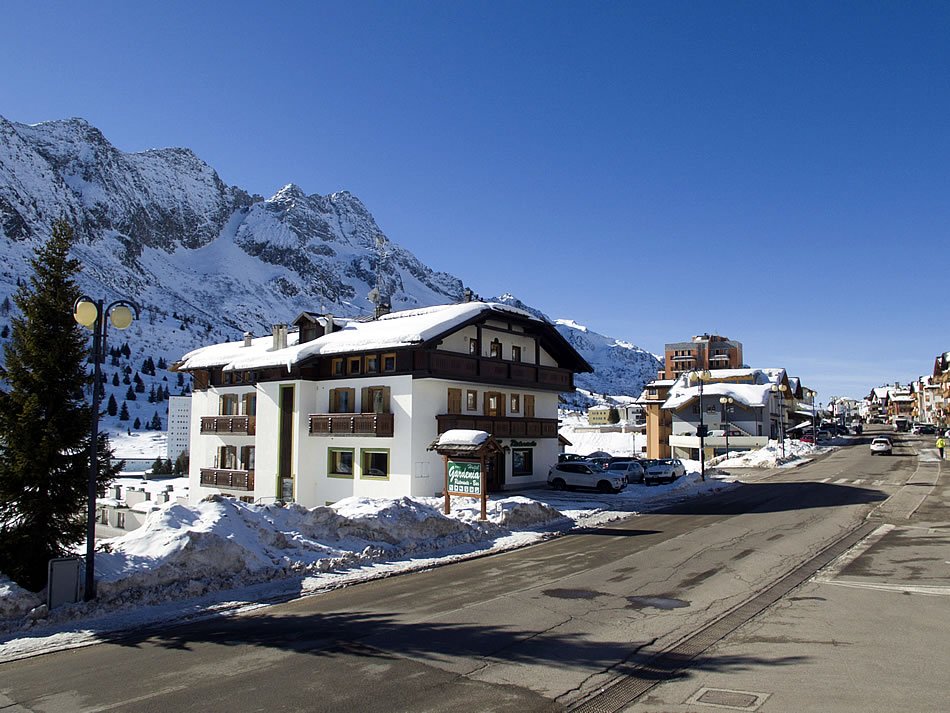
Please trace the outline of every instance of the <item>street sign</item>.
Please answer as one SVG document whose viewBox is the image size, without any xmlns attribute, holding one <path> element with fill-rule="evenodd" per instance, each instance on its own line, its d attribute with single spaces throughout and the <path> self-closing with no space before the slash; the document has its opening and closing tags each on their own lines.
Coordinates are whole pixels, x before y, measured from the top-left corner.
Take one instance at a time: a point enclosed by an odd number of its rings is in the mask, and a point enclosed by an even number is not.
<svg viewBox="0 0 950 713">
<path fill-rule="evenodd" d="M 482 495 L 482 475 L 480 462 L 469 462 L 449 460 L 447 464 L 448 479 L 447 492 L 453 495 Z"/>
</svg>

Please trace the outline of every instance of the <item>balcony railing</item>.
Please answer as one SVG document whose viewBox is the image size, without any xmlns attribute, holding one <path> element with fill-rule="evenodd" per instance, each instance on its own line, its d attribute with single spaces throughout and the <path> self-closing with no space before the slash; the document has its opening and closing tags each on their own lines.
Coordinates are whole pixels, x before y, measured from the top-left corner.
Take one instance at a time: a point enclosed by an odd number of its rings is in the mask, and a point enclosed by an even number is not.
<svg viewBox="0 0 950 713">
<path fill-rule="evenodd" d="M 200 430 L 201 434 L 221 434 L 252 435 L 256 435 L 256 417 L 243 415 L 238 416 L 232 415 L 220 416 L 201 417 Z"/>
<path fill-rule="evenodd" d="M 559 391 L 570 391 L 574 390 L 573 373 L 568 369 L 543 366 L 521 362 L 514 362 L 493 358 L 482 357 L 442 351 L 429 352 L 420 350 L 415 356 L 414 369 L 417 374 L 429 375 L 442 378 L 512 384 Z"/>
<path fill-rule="evenodd" d="M 252 491 L 254 488 L 254 471 L 206 468 L 200 469 L 200 481 L 201 485 L 233 490 Z"/>
<path fill-rule="evenodd" d="M 437 416 L 438 428 L 439 435 L 451 429 L 462 429 L 481 430 L 489 433 L 497 438 L 557 438 L 557 419 L 482 416 L 457 414 L 442 414 Z"/>
<path fill-rule="evenodd" d="M 351 413 L 341 414 L 309 414 L 309 435 L 314 436 L 363 436 L 392 437 L 394 433 L 394 415 L 390 413 L 382 413 L 378 414 L 370 413 L 363 414 Z"/>
</svg>

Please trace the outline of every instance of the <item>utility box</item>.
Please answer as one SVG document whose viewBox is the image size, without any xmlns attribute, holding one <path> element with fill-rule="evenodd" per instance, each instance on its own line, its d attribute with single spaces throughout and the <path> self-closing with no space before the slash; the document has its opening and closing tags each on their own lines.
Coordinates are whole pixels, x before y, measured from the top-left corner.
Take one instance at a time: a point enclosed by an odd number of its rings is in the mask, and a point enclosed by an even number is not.
<svg viewBox="0 0 950 713">
<path fill-rule="evenodd" d="M 65 604 L 75 603 L 81 600 L 81 585 L 83 568 L 83 558 L 76 556 L 53 559 L 49 561 L 48 570 L 47 605 L 49 610 Z"/>
</svg>

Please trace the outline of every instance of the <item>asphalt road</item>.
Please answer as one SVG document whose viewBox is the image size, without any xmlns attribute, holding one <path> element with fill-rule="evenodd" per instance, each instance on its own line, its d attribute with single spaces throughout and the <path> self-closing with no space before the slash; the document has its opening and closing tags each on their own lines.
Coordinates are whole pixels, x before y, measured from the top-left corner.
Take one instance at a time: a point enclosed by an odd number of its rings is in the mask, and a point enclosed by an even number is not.
<svg viewBox="0 0 950 713">
<path fill-rule="evenodd" d="M 519 550 L 351 587 L 244 615 L 120 637 L 96 646 L 0 665 L 0 713 L 123 711 L 462 711 L 633 710 L 640 711 L 791 710 L 936 711 L 946 696 L 948 598 L 946 594 L 949 489 L 937 463 L 916 457 L 918 447 L 932 444 L 907 437 L 891 457 L 870 457 L 865 440 L 804 467 L 745 475 L 746 485 L 721 495 L 689 501 L 589 532 L 572 534 Z M 875 689 L 886 680 L 887 696 Z"/>
</svg>

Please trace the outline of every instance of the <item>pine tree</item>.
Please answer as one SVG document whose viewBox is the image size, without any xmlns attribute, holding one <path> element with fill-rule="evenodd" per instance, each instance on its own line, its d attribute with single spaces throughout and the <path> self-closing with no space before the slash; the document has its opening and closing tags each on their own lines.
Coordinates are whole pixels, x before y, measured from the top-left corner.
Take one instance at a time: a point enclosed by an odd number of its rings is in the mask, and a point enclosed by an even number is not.
<svg viewBox="0 0 950 713">
<path fill-rule="evenodd" d="M 0 338 L 7 339 L 10 333 L 10 330 L 8 325 L 4 325 L 2 329 L 1 331 L 0 329 Z"/>
<path fill-rule="evenodd" d="M 130 385 L 125 396 L 125 401 L 135 401 L 137 398 L 135 392 Z"/>
<path fill-rule="evenodd" d="M 120 380 L 118 374 L 119 373 L 114 373 L 112 381 L 112 385 L 116 387 L 120 385 Z"/>
<path fill-rule="evenodd" d="M 21 284 L 14 297 L 20 316 L 13 317 L 11 339 L 4 346 L 5 365 L 0 371 L 0 551 L 0 570 L 29 590 L 38 591 L 45 585 L 49 559 L 64 555 L 84 539 L 89 467 L 90 407 L 85 401 L 84 386 L 91 384 L 86 365 L 88 334 L 72 319 L 73 305 L 80 294 L 74 278 L 81 265 L 68 257 L 74 235 L 69 225 L 61 220 L 54 225 L 51 238 L 36 250 L 31 262 L 33 274 Z M 118 471 L 110 464 L 111 452 L 104 433 L 98 442 L 100 492 Z"/>
<path fill-rule="evenodd" d="M 135 420 L 133 423 L 133 428 L 137 430 L 141 429 L 141 422 L 140 420 L 137 416 Z"/>
<path fill-rule="evenodd" d="M 118 411 L 118 405 L 116 400 L 114 394 L 110 394 L 108 403 L 107 407 L 107 411 L 108 415 L 113 417 L 117 415 Z"/>
<path fill-rule="evenodd" d="M 128 421 L 130 417 L 126 401 L 125 403 L 124 401 L 119 412 L 119 421 Z"/>
<path fill-rule="evenodd" d="M 152 384 L 147 399 L 149 403 L 156 403 L 156 392 L 154 384 Z"/>
</svg>

